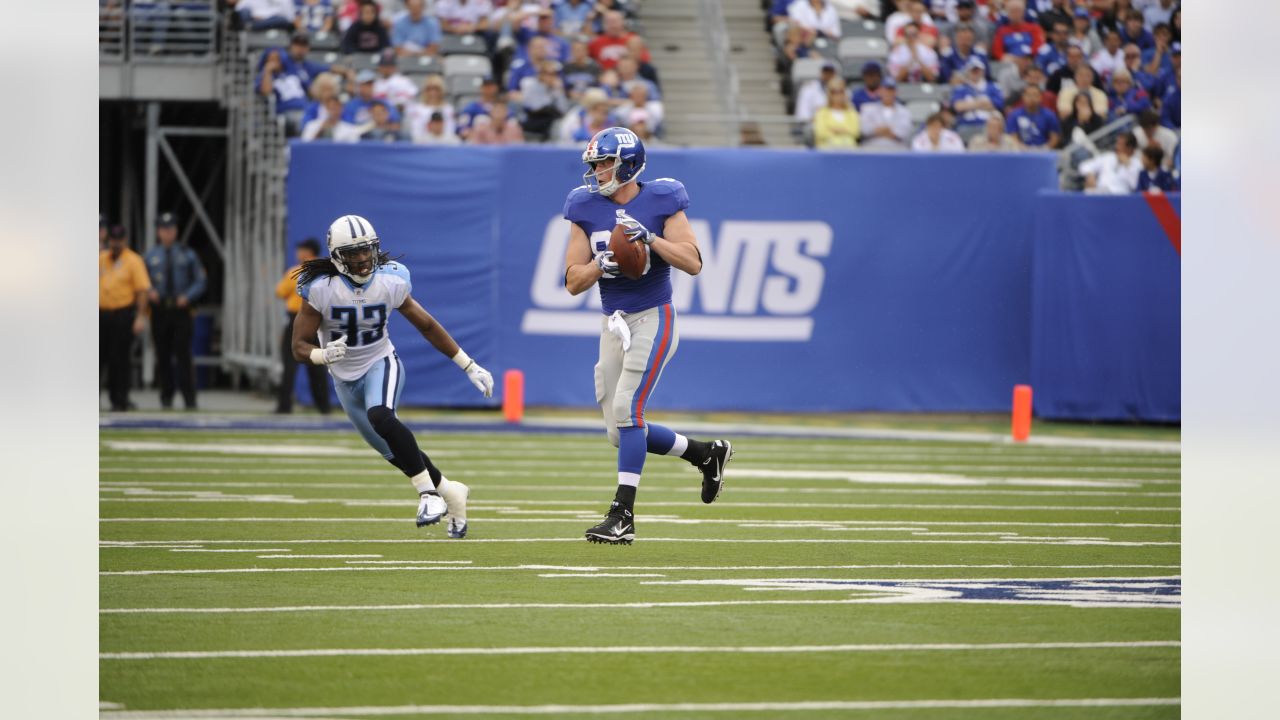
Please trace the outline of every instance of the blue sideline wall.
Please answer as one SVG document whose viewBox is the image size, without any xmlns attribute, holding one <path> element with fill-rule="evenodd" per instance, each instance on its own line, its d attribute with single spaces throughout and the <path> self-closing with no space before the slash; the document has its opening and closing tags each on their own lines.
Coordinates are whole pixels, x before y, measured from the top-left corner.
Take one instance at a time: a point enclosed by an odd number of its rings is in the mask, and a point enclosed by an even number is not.
<svg viewBox="0 0 1280 720">
<path fill-rule="evenodd" d="M 673 271 L 681 343 L 652 400 L 653 410 L 841 411 L 999 411 L 1008 409 L 1012 384 L 1032 380 L 1032 256 L 1040 191 L 1057 187 L 1052 155 L 1037 154 L 945 157 L 705 149 L 652 151 L 643 178 L 674 177 L 686 184 L 691 200 L 689 214 L 705 258 L 704 271 L 695 278 Z M 598 294 L 570 297 L 561 284 L 568 225 L 560 216 L 565 195 L 581 182 L 580 150 L 568 148 L 439 148 L 294 143 L 288 188 L 290 246 L 308 235 L 322 238 L 331 219 L 352 212 L 372 219 L 387 249 L 412 269 L 415 296 L 448 327 L 466 350 L 496 373 L 519 367 L 526 375 L 526 402 L 539 405 L 584 406 L 594 402 L 592 376 L 600 320 Z M 398 315 L 390 329 L 409 371 L 404 397 L 406 405 L 488 405 L 446 359 L 437 355 Z"/>
</svg>

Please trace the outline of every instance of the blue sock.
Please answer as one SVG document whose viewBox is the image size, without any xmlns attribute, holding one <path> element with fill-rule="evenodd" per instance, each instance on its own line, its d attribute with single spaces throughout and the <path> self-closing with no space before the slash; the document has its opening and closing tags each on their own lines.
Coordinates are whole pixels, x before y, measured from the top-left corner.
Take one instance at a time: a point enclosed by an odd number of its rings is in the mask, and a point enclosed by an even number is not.
<svg viewBox="0 0 1280 720">
<path fill-rule="evenodd" d="M 671 450 L 676 441 L 676 434 L 671 429 L 660 425 L 649 423 L 647 426 L 648 430 L 647 443 L 647 451 L 654 454 L 665 455 Z"/>
<path fill-rule="evenodd" d="M 620 438 L 618 456 L 618 473 L 624 473 L 641 474 L 644 466 L 646 449 L 645 429 L 641 427 L 621 427 L 619 430 Z"/>
</svg>

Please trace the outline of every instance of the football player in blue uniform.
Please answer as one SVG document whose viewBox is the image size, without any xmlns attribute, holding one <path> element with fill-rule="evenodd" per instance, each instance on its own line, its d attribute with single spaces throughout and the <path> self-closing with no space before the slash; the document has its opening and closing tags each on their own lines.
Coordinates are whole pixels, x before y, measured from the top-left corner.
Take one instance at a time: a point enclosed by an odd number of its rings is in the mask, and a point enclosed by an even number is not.
<svg viewBox="0 0 1280 720">
<path fill-rule="evenodd" d="M 703 266 L 695 235 L 684 210 L 690 205 L 684 185 L 667 177 L 643 183 L 637 181 L 645 166 L 645 149 L 640 139 L 624 127 L 611 127 L 598 132 L 589 142 L 581 159 L 590 167 L 583 175 L 586 184 L 569 192 L 563 215 L 572 223 L 566 258 L 565 288 L 576 296 L 599 282 L 602 310 L 599 361 L 595 367 L 595 394 L 602 411 L 609 440 L 618 450 L 618 483 L 614 500 L 604 521 L 586 531 L 587 541 L 630 545 L 635 535 L 633 508 L 646 453 L 680 456 L 702 471 L 702 502 L 713 503 L 722 489 L 724 468 L 734 452 L 728 441 L 701 442 L 645 420 L 645 409 L 663 370 L 678 346 L 677 315 L 671 303 L 671 267 L 696 276 Z M 638 280 L 623 276 L 608 247 L 611 230 L 618 224 L 625 226 L 629 242 L 643 243 L 649 256 L 648 269 Z"/>
<path fill-rule="evenodd" d="M 326 239 L 330 256 L 305 262 L 299 271 L 298 292 L 304 301 L 295 321 L 292 342 L 293 355 L 299 361 L 328 367 L 344 410 L 367 443 L 407 476 L 420 495 L 416 521 L 419 527 L 433 524 L 449 515 L 448 537 L 463 538 L 467 533 L 466 509 L 469 487 L 445 478 L 426 454 L 421 451 L 411 431 L 397 417 L 395 411 L 405 382 L 403 366 L 391 343 L 386 327 L 391 309 L 398 310 L 439 352 L 451 358 L 485 397 L 492 397 L 493 376 L 466 354 L 438 322 L 412 297 L 409 270 L 381 251 L 379 239 L 368 219 L 348 214 L 332 222 Z"/>
</svg>

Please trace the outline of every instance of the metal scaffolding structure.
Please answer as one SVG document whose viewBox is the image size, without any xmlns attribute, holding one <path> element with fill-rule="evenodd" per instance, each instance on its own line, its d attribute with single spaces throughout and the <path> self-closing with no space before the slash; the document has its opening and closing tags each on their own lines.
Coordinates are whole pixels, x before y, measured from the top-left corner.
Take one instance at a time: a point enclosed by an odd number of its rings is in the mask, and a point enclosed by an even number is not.
<svg viewBox="0 0 1280 720">
<path fill-rule="evenodd" d="M 227 191 L 224 267 L 225 285 L 221 342 L 222 365 L 238 379 L 259 386 L 280 376 L 278 344 L 283 318 L 274 291 L 284 256 L 286 215 L 284 191 L 288 152 L 284 117 L 275 114 L 272 98 L 257 95 L 254 85 L 254 58 L 238 32 L 228 30 L 224 35 L 222 59 L 224 102 L 228 112 Z"/>
</svg>

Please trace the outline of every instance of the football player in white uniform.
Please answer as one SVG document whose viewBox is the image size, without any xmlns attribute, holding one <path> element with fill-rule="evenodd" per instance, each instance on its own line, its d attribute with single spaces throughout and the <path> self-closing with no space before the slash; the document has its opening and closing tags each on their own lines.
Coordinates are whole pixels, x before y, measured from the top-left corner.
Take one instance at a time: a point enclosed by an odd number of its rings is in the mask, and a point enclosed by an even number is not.
<svg viewBox="0 0 1280 720">
<path fill-rule="evenodd" d="M 371 447 L 408 476 L 420 497 L 416 520 L 418 527 L 434 524 L 449 515 L 448 537 L 463 538 L 467 532 L 466 509 L 469 487 L 445 478 L 418 445 L 412 433 L 394 413 L 404 384 L 404 371 L 386 330 L 390 311 L 396 309 L 441 353 L 451 358 L 485 397 L 492 397 L 493 377 L 460 348 L 446 330 L 412 297 L 409 269 L 389 259 L 369 221 L 356 215 L 345 215 L 332 222 L 326 239 L 330 256 L 306 262 L 299 271 L 298 292 L 304 302 L 294 324 L 292 347 L 296 360 L 328 367 L 341 403 L 354 425 Z"/>
</svg>

